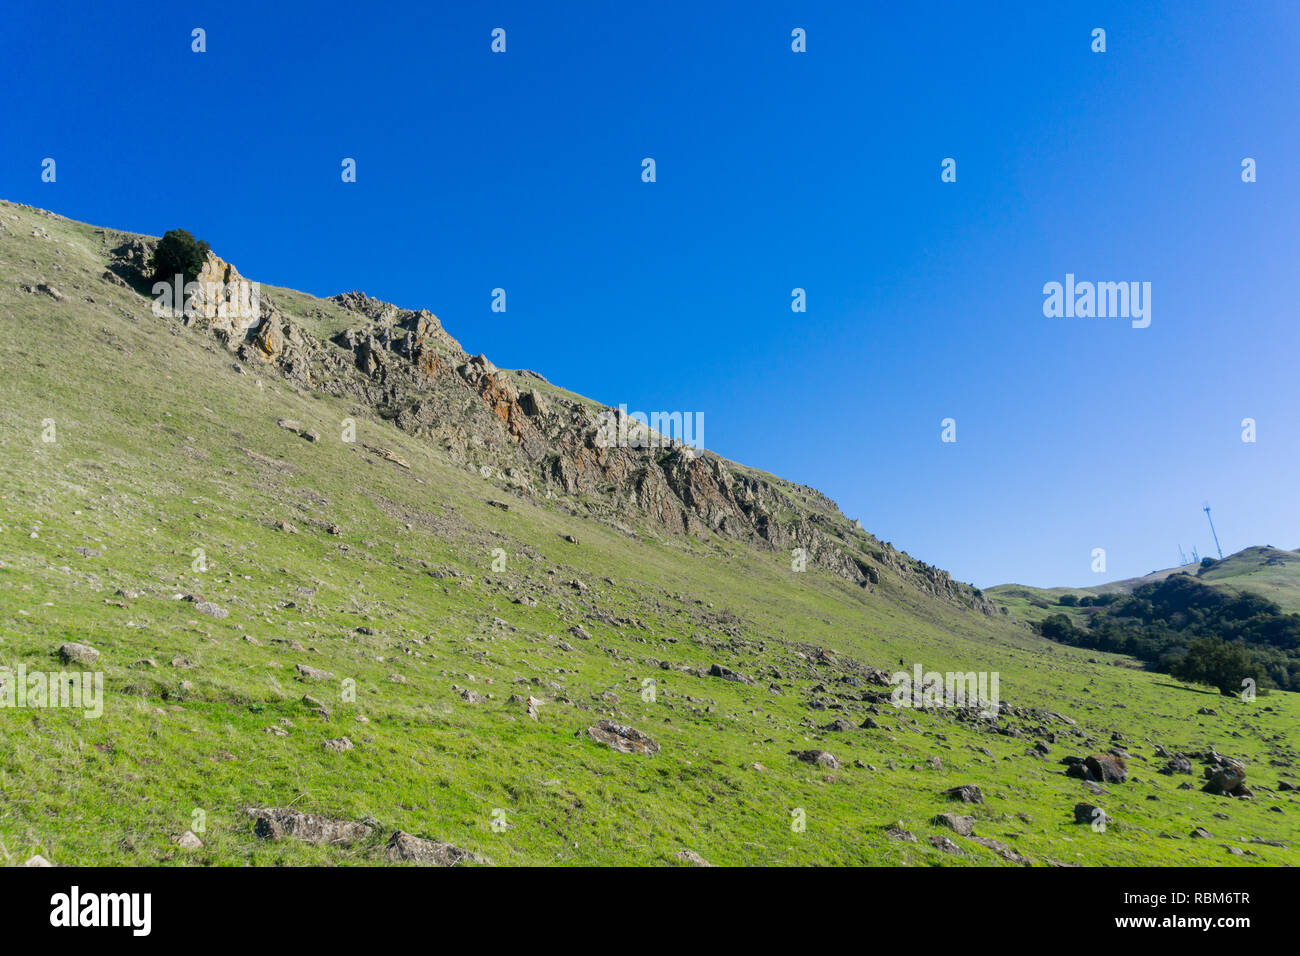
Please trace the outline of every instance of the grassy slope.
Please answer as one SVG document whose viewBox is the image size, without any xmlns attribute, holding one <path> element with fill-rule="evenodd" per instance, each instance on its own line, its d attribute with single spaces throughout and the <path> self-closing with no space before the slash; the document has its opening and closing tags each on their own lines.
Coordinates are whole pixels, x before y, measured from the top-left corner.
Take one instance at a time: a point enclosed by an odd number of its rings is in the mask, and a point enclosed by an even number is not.
<svg viewBox="0 0 1300 956">
<path fill-rule="evenodd" d="M 949 857 L 925 842 L 944 787 L 975 782 L 986 792 L 975 833 L 1004 841 L 1039 863 L 1295 864 L 1300 851 L 1250 844 L 1254 856 L 1230 857 L 1221 845 L 1247 837 L 1295 841 L 1300 804 L 1274 789 L 1280 760 L 1294 765 L 1300 698 L 1280 693 L 1248 705 L 1177 686 L 1162 676 L 1087 662 L 1094 655 L 1045 644 L 1013 625 L 935 602 L 887 577 L 869 594 L 818 573 L 791 574 L 787 559 L 725 541 L 631 537 L 518 499 L 342 401 L 296 392 L 267 370 L 232 371 L 232 359 L 210 340 L 155 318 L 134 294 L 101 281 L 104 239 L 92 228 L 4 204 L 0 215 L 0 636 L 0 663 L 56 671 L 55 648 L 70 638 L 98 646 L 109 695 L 101 720 L 62 710 L 0 710 L 0 842 L 11 863 L 38 851 L 58 863 L 370 863 L 374 848 L 332 849 L 258 841 L 240 807 L 286 805 L 334 816 L 365 817 L 481 852 L 498 863 L 666 863 L 686 847 L 719 864 L 1004 864 L 995 854 L 948 832 L 969 855 Z M 887 711 L 880 730 L 825 734 L 814 729 L 839 715 L 805 706 L 821 680 L 833 691 L 835 674 L 800 658 L 813 645 L 879 665 L 1000 671 L 1003 699 L 1072 715 L 1095 740 L 1054 744 L 1049 763 L 1024 756 L 1032 742 L 975 730 L 942 714 Z M 1248 759 L 1259 799 L 1239 802 L 1175 788 L 1187 778 L 1155 775 L 1154 745 L 1218 749 Z M 1137 778 L 1098 800 L 1059 772 L 1058 757 L 1106 746 L 1113 730 L 1125 735 Z M 664 746 L 653 759 L 613 753 L 580 734 L 603 715 L 646 730 Z M 715 661 L 761 678 L 753 687 L 657 668 L 652 658 L 704 667 Z M 1119 821 L 1107 834 L 1069 823 L 1077 800 L 1099 802 Z M 356 704 L 342 703 L 337 682 L 306 684 L 293 675 L 299 662 L 356 680 Z M 171 844 L 199 808 L 208 816 L 203 849 L 186 853 Z M 789 749 L 831 749 L 843 764 L 834 774 L 793 760 Z M 194 591 L 230 610 L 224 621 L 206 617 L 172 595 Z M 538 723 L 505 700 L 514 691 L 545 698 Z M 313 445 L 276 426 L 277 417 L 293 417 L 324 436 Z M 330 307 L 270 290 L 290 314 Z M 921 842 L 892 842 L 880 828 L 902 819 Z M 306 692 L 328 701 L 333 719 L 317 718 L 299 700 Z M 365 446 L 392 448 L 412 465 L 408 472 L 369 453 Z M 357 746 L 346 755 L 323 751 L 322 740 L 346 734 Z M 589 616 L 590 604 L 642 625 L 611 626 Z M 744 646 L 722 634 L 722 612 L 738 615 Z M 58 286 L 65 301 L 18 290 L 39 280 Z M 358 418 L 358 443 L 340 442 L 340 420 Z M 491 695 L 482 705 L 464 702 L 455 686 Z M 58 442 L 40 441 L 44 418 L 57 421 Z M 640 699 L 643 679 L 659 682 L 656 702 Z M 493 547 L 507 551 L 507 570 L 491 571 Z M 807 831 L 791 832 L 792 809 L 806 811 Z M 195 574 L 190 551 L 202 547 L 209 569 Z M 292 723 L 283 739 L 264 732 L 283 717 Z M 499 834 L 490 825 L 497 807 L 512 826 Z M 593 634 L 589 643 L 565 634 L 577 622 Z M 537 608 L 510 603 L 519 592 L 539 597 Z M 592 588 L 585 595 L 562 585 L 576 576 Z M 860 723 L 864 705 L 848 702 L 847 716 Z M 1189 839 L 1203 825 L 1216 839 Z"/>
</svg>

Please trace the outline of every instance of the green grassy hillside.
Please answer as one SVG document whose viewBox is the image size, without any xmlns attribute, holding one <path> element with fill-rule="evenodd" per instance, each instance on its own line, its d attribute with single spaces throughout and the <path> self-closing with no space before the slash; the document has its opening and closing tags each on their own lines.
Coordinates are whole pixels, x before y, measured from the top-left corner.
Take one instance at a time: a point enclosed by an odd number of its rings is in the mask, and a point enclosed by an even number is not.
<svg viewBox="0 0 1300 956">
<path fill-rule="evenodd" d="M 709 534 L 672 535 L 648 525 L 623 532 L 541 496 L 520 497 L 349 400 L 295 387 L 172 319 L 156 319 L 140 295 L 102 276 L 113 235 L 27 208 L 0 204 L 0 665 L 58 672 L 58 648 L 69 640 L 95 647 L 107 687 L 102 718 L 67 709 L 0 709 L 0 857 L 13 864 L 38 853 L 57 864 L 281 864 L 382 862 L 375 838 L 337 846 L 258 837 L 245 807 L 293 809 L 450 842 L 497 864 L 678 864 L 687 849 L 715 864 L 1092 865 L 1129 864 L 1290 865 L 1300 861 L 1300 802 L 1280 785 L 1297 781 L 1299 699 L 1279 693 L 1249 703 L 1195 690 L 1106 657 L 1047 644 L 1011 620 L 938 598 L 893 575 L 866 589 L 823 571 L 792 572 L 789 555 Z M 901 710 L 875 700 L 870 667 L 898 670 L 996 671 L 1009 716 L 981 721 L 950 709 Z M 1197 775 L 1160 776 L 1158 747 L 1191 753 L 1213 749 L 1245 761 L 1253 799 L 1210 796 Z M 1129 754 L 1127 782 L 1092 786 L 1063 774 L 1062 757 L 1114 750 Z M 586 734 L 602 718 L 633 726 L 661 745 L 655 756 L 614 752 Z M 331 303 L 272 288 L 278 306 L 299 321 L 345 324 Z M 1073 822 L 1076 803 L 1101 805 L 1114 821 L 1102 833 Z M 930 821 L 948 810 L 975 818 L 970 838 Z M 956 805 L 942 791 L 976 784 L 985 802 Z M 805 763 L 790 753 L 818 748 L 835 755 L 837 767 Z M 314 443 L 276 423 L 283 418 L 320 434 Z M 186 850 L 173 841 L 195 829 L 203 846 Z M 753 683 L 708 676 L 716 663 Z M 356 441 L 344 442 L 344 419 L 356 420 Z"/>
<path fill-rule="evenodd" d="M 1081 624 L 1086 614 L 1080 609 L 1059 606 L 1059 599 L 1067 594 L 1079 597 L 1112 593 L 1129 594 L 1139 586 L 1162 581 L 1173 574 L 1190 574 L 1203 583 L 1237 593 L 1245 591 L 1256 593 L 1277 604 L 1286 613 L 1300 613 L 1300 551 L 1279 549 L 1271 546 L 1253 546 L 1232 554 L 1204 569 L 1198 564 L 1162 570 L 1140 577 L 1109 582 L 1086 588 L 1053 587 L 1041 588 L 1016 584 L 1002 585 L 986 589 L 984 593 L 997 604 L 1019 619 L 1031 622 L 1040 621 L 1050 613 L 1065 613 Z"/>
</svg>

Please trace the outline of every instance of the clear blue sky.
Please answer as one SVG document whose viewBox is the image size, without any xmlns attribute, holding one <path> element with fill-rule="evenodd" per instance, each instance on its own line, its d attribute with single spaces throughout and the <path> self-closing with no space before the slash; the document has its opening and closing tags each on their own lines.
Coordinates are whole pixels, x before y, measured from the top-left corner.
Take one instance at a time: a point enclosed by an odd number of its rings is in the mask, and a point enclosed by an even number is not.
<svg viewBox="0 0 1300 956">
<path fill-rule="evenodd" d="M 974 583 L 1090 584 L 1175 564 L 1178 544 L 1213 554 L 1201 503 L 1210 500 L 1225 552 L 1253 544 L 1300 547 L 1300 401 L 1297 322 L 1300 6 L 1293 2 L 939 3 L 524 3 L 447 4 L 164 3 L 137 5 L 9 2 L 0 47 L 6 97 L 0 117 L 0 195 L 96 224 L 155 234 L 184 226 L 253 279 L 324 295 L 357 288 L 407 307 L 430 307 L 467 348 L 615 406 L 704 412 L 706 445 L 720 454 L 823 490 L 882 539 Z M 1042 286 L 1070 272 L 1082 280 L 1152 282 L 1152 326 L 1135 330 L 1123 319 L 1044 318 Z M 1107 574 L 1090 572 L 1092 548 L 1107 549 Z M 1240 441 L 1242 418 L 1258 420 L 1258 443 Z M 191 28 L 206 28 L 208 52 L 191 53 Z M 492 288 L 507 289 L 508 312 L 489 311 Z M 808 313 L 791 313 L 792 288 L 807 289 Z M 492 28 L 507 29 L 507 53 L 489 51 Z M 958 160 L 956 184 L 939 182 L 944 157 Z M 957 443 L 939 442 L 944 417 L 957 419 Z M 1258 183 L 1241 182 L 1242 158 L 1258 161 Z M 342 158 L 358 160 L 358 182 L 341 182 Z M 57 159 L 57 183 L 39 181 L 45 156 Z M 1090 51 L 1092 28 L 1107 30 L 1107 53 Z M 790 51 L 793 28 L 807 30 L 807 54 Z M 642 158 L 656 159 L 658 182 L 641 182 Z"/>
</svg>

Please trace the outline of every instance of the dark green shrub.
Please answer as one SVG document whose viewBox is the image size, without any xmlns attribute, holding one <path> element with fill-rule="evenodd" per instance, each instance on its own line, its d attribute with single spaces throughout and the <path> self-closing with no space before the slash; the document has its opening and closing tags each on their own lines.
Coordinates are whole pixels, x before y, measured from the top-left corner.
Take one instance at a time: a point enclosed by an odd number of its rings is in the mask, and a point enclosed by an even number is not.
<svg viewBox="0 0 1300 956">
<path fill-rule="evenodd" d="M 181 229 L 172 229 L 165 234 L 156 247 L 151 263 L 155 279 L 164 281 L 172 279 L 177 273 L 183 275 L 186 282 L 194 280 L 205 262 L 209 251 L 208 244 L 204 241 L 195 239 L 188 231 Z"/>
</svg>

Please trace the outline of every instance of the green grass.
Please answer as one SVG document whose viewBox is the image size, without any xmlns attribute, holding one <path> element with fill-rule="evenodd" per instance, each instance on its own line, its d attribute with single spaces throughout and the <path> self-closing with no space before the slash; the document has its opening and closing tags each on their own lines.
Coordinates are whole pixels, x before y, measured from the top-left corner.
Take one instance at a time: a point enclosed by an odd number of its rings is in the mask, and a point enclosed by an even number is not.
<svg viewBox="0 0 1300 956">
<path fill-rule="evenodd" d="M 364 818 L 471 849 L 499 864 L 671 864 L 688 847 L 716 864 L 1009 865 L 985 848 L 947 832 L 968 855 L 950 857 L 926 843 L 947 786 L 979 784 L 987 803 L 970 808 L 978 835 L 1001 840 L 1040 864 L 1294 865 L 1300 852 L 1239 841 L 1251 837 L 1294 843 L 1300 804 L 1275 786 L 1296 767 L 1297 696 L 1277 693 L 1248 704 L 1198 691 L 1107 656 L 1043 643 L 1017 623 L 934 599 L 889 573 L 869 592 L 819 572 L 791 573 L 788 557 L 717 538 L 674 537 L 647 527 L 635 538 L 543 499 L 528 502 L 342 400 L 297 391 L 266 367 L 234 373 L 232 356 L 206 337 L 150 315 L 147 302 L 101 279 L 106 239 L 92 228 L 3 203 L 0 208 L 0 521 L 0 664 L 57 671 L 56 647 L 71 639 L 98 647 L 108 698 L 99 720 L 65 710 L 0 710 L 0 843 L 10 864 L 38 852 L 59 864 L 324 864 L 377 862 L 374 845 L 342 849 L 258 840 L 242 807 L 288 806 L 335 817 Z M 841 714 L 858 724 L 869 710 L 841 680 L 848 667 L 817 662 L 820 647 L 873 666 L 998 671 L 1003 700 L 1071 716 L 1086 736 L 1059 739 L 1048 762 L 1026 756 L 1040 720 L 1011 719 L 1025 737 L 1000 736 L 941 712 L 881 711 L 882 730 L 818 731 Z M 1155 745 L 1244 757 L 1258 798 L 1239 802 L 1176 787 L 1191 778 L 1156 775 Z M 1055 761 L 1109 747 L 1112 732 L 1123 734 L 1135 779 L 1096 799 Z M 615 754 L 583 733 L 602 716 L 637 726 L 663 745 L 654 758 Z M 1117 820 L 1105 834 L 1071 823 L 1075 802 L 1099 803 Z M 295 319 L 320 308 L 322 324 L 341 320 L 327 303 L 269 290 Z M 755 678 L 750 686 L 659 667 L 658 661 L 705 670 L 715 661 Z M 834 773 L 796 761 L 790 749 L 830 749 L 842 764 Z M 186 853 L 170 842 L 205 812 L 204 848 Z M 231 611 L 221 621 L 201 614 L 175 594 L 197 593 Z M 537 723 L 506 700 L 513 692 L 545 699 Z M 314 445 L 275 424 L 290 417 L 322 434 Z M 921 840 L 895 843 L 881 829 L 901 819 Z M 297 662 L 334 673 L 321 684 L 296 679 Z M 322 740 L 347 735 L 357 747 L 344 755 L 322 750 Z M 19 290 L 40 280 L 58 286 L 64 301 Z M 333 717 L 318 718 L 300 700 L 307 692 L 327 702 Z M 376 458 L 365 446 L 394 449 L 411 469 Z M 340 421 L 357 418 L 357 443 L 341 442 Z M 844 710 L 810 710 L 814 697 L 838 699 Z M 57 442 L 42 442 L 42 420 L 56 421 Z M 471 688 L 489 699 L 469 705 L 455 688 Z M 342 700 L 342 680 L 355 681 L 355 704 Z M 193 549 L 205 550 L 207 570 L 193 571 Z M 654 702 L 641 699 L 645 679 L 657 682 Z M 791 830 L 794 810 L 806 813 L 806 831 Z M 505 571 L 491 569 L 495 548 L 506 552 Z M 566 633 L 576 623 L 593 634 L 587 642 Z M 285 738 L 264 730 L 288 719 Z M 512 826 L 492 829 L 497 808 Z M 1188 838 L 1201 825 L 1216 839 Z M 538 607 L 510 603 L 527 592 Z M 1255 855 L 1229 856 L 1225 843 Z"/>
</svg>

